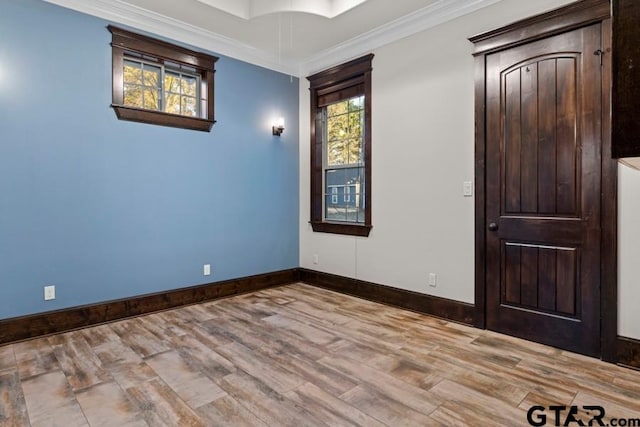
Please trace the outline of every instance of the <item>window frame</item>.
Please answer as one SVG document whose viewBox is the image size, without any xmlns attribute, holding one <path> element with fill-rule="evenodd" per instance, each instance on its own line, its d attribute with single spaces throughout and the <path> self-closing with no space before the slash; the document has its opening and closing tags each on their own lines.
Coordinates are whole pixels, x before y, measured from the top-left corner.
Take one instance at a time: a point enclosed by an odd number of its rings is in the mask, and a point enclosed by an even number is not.
<svg viewBox="0 0 640 427">
<path fill-rule="evenodd" d="M 372 121 L 371 110 L 371 87 L 372 61 L 375 54 L 369 54 L 307 77 L 310 84 L 310 149 L 311 156 L 310 182 L 311 186 L 310 199 L 310 223 L 314 232 L 319 232 L 368 237 L 372 228 L 371 199 L 372 191 L 371 172 L 372 168 L 371 161 L 371 125 Z M 335 102 L 353 97 L 353 93 L 364 95 L 364 110 L 363 149 L 365 184 L 363 193 L 365 213 L 364 223 L 330 221 L 324 220 L 324 160 L 326 153 L 323 139 L 323 130 L 316 128 L 316 118 L 323 108 L 320 104 L 320 99 Z"/>
<path fill-rule="evenodd" d="M 112 33 L 112 106 L 118 119 L 194 130 L 210 132 L 215 121 L 214 100 L 214 85 L 215 63 L 219 58 L 211 55 L 195 51 L 110 25 L 106 28 Z M 129 59 L 138 61 L 135 55 L 151 56 L 160 60 L 155 64 L 165 68 L 164 61 L 181 64 L 195 69 L 200 78 L 200 82 L 198 103 L 206 102 L 206 117 L 194 117 L 129 106 L 124 104 L 124 61 L 128 54 L 135 54 Z M 140 58 L 140 61 L 155 63 L 145 58 Z M 162 84 L 164 94 L 164 81 Z"/>
</svg>

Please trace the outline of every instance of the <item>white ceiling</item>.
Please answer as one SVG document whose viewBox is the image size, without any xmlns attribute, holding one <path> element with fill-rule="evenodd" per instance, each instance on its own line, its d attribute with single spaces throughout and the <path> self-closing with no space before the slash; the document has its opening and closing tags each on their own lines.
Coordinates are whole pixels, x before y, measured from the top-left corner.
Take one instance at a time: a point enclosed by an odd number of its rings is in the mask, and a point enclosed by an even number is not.
<svg viewBox="0 0 640 427">
<path fill-rule="evenodd" d="M 186 43 L 224 55 L 297 76 L 303 76 L 363 54 L 383 45 L 495 3 L 501 0 L 44 0 L 66 7 Z"/>
<path fill-rule="evenodd" d="M 274 13 L 287 12 L 301 12 L 319 15 L 331 19 L 368 0 L 257 0 L 196 0 L 205 4 L 241 18 L 250 19 L 263 15 Z"/>
</svg>

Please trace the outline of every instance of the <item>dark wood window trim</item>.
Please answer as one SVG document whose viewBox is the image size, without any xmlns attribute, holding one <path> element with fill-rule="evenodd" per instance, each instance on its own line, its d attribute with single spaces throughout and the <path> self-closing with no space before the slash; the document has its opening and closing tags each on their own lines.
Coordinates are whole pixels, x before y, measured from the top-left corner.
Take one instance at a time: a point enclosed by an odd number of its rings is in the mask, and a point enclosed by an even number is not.
<svg viewBox="0 0 640 427">
<path fill-rule="evenodd" d="M 210 131 L 214 123 L 214 78 L 215 70 L 214 65 L 218 58 L 214 56 L 188 49 L 125 30 L 109 25 L 108 29 L 112 34 L 112 106 L 118 119 L 203 131 Z M 206 117 L 191 117 L 128 106 L 124 105 L 123 84 L 123 62 L 126 53 L 142 54 L 195 68 L 201 79 L 203 90 L 203 96 L 206 100 Z"/>
<path fill-rule="evenodd" d="M 310 83 L 311 149 L 311 216 L 310 223 L 314 232 L 320 232 L 367 237 L 372 229 L 371 208 L 371 101 L 371 77 L 373 53 L 359 58 L 307 77 Z M 365 204 L 365 216 L 364 223 L 355 223 L 328 221 L 323 220 L 323 158 L 324 154 L 322 138 L 322 132 L 316 132 L 316 115 L 322 106 L 357 94 L 364 94 L 365 99 L 364 108 L 365 113 L 363 142 L 365 170 L 365 188 L 364 192 Z"/>
</svg>

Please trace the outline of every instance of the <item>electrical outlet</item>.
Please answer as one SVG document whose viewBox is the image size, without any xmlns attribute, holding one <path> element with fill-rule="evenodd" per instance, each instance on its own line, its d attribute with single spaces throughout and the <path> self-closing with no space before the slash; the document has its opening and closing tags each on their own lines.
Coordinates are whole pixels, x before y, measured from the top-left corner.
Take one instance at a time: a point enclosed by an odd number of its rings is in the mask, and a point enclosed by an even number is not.
<svg viewBox="0 0 640 427">
<path fill-rule="evenodd" d="M 44 289 L 44 300 L 46 301 L 55 299 L 55 286 L 51 285 L 52 286 L 45 286 Z"/>
<path fill-rule="evenodd" d="M 437 275 L 434 273 L 429 273 L 428 282 L 429 286 L 432 287 L 437 287 Z"/>
<path fill-rule="evenodd" d="M 207 276 L 211 275 L 211 265 L 209 264 L 205 264 L 203 267 L 203 275 Z"/>
<path fill-rule="evenodd" d="M 313 264 L 318 264 L 319 262 L 319 258 L 318 254 L 314 254 L 313 257 Z"/>
</svg>

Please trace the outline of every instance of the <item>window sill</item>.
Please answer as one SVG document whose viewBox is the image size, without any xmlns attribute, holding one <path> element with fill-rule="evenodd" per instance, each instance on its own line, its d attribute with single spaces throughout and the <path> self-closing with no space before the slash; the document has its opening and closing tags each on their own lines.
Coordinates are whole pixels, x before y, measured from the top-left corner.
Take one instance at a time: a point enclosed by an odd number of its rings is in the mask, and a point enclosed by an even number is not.
<svg viewBox="0 0 640 427">
<path fill-rule="evenodd" d="M 310 223 L 314 232 L 320 232 L 336 234 L 348 235 L 364 237 L 368 237 L 372 228 L 372 225 L 362 225 L 349 223 L 327 222 L 318 222 L 310 221 Z"/>
<path fill-rule="evenodd" d="M 183 128 L 192 130 L 210 132 L 215 121 L 200 118 L 183 116 L 156 111 L 152 111 L 148 110 L 120 105 L 112 104 L 112 106 L 118 119 L 172 127 Z"/>
</svg>

